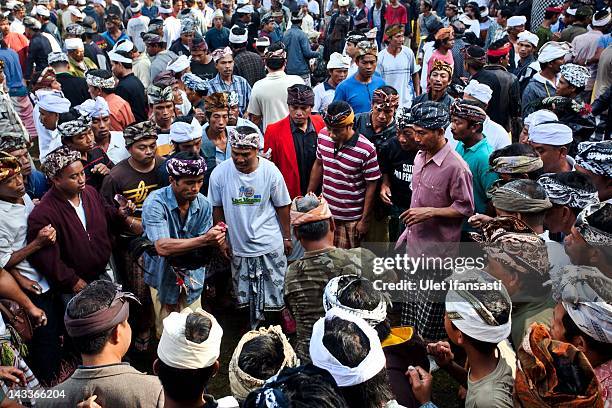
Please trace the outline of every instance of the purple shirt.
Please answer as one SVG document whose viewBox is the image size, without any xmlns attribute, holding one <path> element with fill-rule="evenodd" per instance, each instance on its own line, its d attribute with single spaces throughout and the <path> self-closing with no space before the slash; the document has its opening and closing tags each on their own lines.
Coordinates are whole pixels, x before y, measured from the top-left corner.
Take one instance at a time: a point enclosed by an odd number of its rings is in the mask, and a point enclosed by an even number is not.
<svg viewBox="0 0 612 408">
<path fill-rule="evenodd" d="M 426 151 L 419 151 L 416 156 L 413 169 L 411 208 L 428 207 L 440 208 L 451 207 L 468 217 L 474 213 L 474 203 L 472 181 L 472 175 L 468 166 L 458 153 L 452 149 L 448 142 L 444 147 L 426 162 Z M 459 242 L 460 240 L 463 218 L 445 218 L 435 217 L 421 223 L 408 227 L 399 239 L 396 247 L 406 240 L 407 252 L 412 256 L 418 256 L 423 253 L 432 255 L 440 249 L 444 256 L 449 256 L 446 250 L 435 244 L 442 242 Z"/>
</svg>

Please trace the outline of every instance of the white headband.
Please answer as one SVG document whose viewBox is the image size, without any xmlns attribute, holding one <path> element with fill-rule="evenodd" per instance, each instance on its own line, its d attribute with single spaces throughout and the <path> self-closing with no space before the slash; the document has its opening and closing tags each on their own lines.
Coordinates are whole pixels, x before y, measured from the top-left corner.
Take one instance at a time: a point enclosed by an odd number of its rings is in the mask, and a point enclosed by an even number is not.
<svg viewBox="0 0 612 408">
<path fill-rule="evenodd" d="M 191 61 L 191 56 L 188 57 L 184 55 L 182 55 L 178 57 L 178 58 L 167 65 L 167 70 L 171 71 L 175 73 L 179 73 L 189 68 Z"/>
<path fill-rule="evenodd" d="M 323 298 L 323 305 L 326 312 L 334 307 L 339 308 L 351 314 L 359 317 L 367 321 L 371 326 L 375 326 L 386 319 L 387 315 L 387 304 L 384 294 L 382 297 L 378 305 L 374 310 L 356 309 L 341 304 L 338 299 L 340 292 L 353 282 L 362 279 L 356 275 L 341 275 L 330 280 L 325 288 Z M 345 286 L 339 289 L 339 283 L 341 279 L 345 279 L 347 278 L 351 278 Z"/>
<path fill-rule="evenodd" d="M 187 123 L 182 121 L 178 121 L 171 124 L 169 138 L 171 142 L 180 143 L 188 142 L 203 137 L 201 125 L 195 117 L 194 117 L 191 123 Z"/>
<path fill-rule="evenodd" d="M 386 360 L 377 332 L 364 320 L 339 308 L 332 308 L 327 312 L 325 317 L 321 318 L 314 324 L 310 344 L 309 351 L 312 363 L 316 366 L 329 372 L 335 380 L 339 387 L 346 387 L 360 384 L 370 379 L 380 372 L 385 366 Z M 337 317 L 343 320 L 355 323 L 368 339 L 370 347 L 370 352 L 358 366 L 353 368 L 342 365 L 329 351 L 323 343 L 323 337 L 325 333 L 325 321 L 333 318 Z"/>
<path fill-rule="evenodd" d="M 187 340 L 185 336 L 185 328 L 187 316 L 194 311 L 188 308 L 184 308 L 181 313 L 173 312 L 163 320 L 163 332 L 159 342 L 157 351 L 159 359 L 168 366 L 180 369 L 199 369 L 209 367 L 215 363 L 219 357 L 220 353 L 220 348 L 223 331 L 215 318 L 210 314 L 199 308 L 195 312 L 203 315 L 210 319 L 212 326 L 207 339 L 201 343 L 197 343 Z"/>
</svg>

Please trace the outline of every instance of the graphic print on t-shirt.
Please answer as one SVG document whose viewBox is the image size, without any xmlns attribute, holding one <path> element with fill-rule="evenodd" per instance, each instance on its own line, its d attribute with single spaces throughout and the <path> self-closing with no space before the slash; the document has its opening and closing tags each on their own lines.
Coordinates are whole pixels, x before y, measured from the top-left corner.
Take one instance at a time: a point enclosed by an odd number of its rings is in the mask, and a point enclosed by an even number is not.
<svg viewBox="0 0 612 408">
<path fill-rule="evenodd" d="M 239 194 L 237 198 L 232 197 L 232 205 L 255 205 L 261 203 L 262 199 L 261 194 L 255 194 L 255 189 L 251 186 L 241 186 L 239 190 Z"/>
</svg>

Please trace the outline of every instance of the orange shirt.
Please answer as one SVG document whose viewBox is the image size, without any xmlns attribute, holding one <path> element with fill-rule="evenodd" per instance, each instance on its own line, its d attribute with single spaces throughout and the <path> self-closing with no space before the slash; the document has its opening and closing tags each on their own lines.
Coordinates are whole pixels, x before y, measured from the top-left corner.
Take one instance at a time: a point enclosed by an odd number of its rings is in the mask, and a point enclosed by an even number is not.
<svg viewBox="0 0 612 408">
<path fill-rule="evenodd" d="M 8 47 L 14 50 L 18 55 L 20 64 L 22 68 L 22 72 L 25 72 L 26 62 L 28 52 L 29 44 L 29 40 L 24 35 L 14 32 L 10 32 L 4 36 L 4 40 Z"/>
<path fill-rule="evenodd" d="M 104 96 L 104 98 L 109 105 L 110 113 L 110 130 L 123 132 L 126 127 L 136 121 L 129 104 L 121 97 L 115 94 L 109 94 Z"/>
</svg>

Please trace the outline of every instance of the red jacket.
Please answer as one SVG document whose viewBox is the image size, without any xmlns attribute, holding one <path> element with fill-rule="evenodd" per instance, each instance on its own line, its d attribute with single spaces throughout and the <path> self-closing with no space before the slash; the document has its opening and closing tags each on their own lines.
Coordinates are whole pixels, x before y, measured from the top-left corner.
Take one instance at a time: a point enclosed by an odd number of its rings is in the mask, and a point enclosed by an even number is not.
<svg viewBox="0 0 612 408">
<path fill-rule="evenodd" d="M 264 137 L 264 152 L 271 148 L 271 156 L 270 160 L 277 166 L 283 175 L 286 184 L 291 198 L 301 195 L 300 186 L 300 179 L 294 143 L 291 128 L 289 116 L 277 122 L 268 125 Z M 317 134 L 325 127 L 323 119 L 317 115 L 311 115 L 310 118 Z"/>
</svg>

